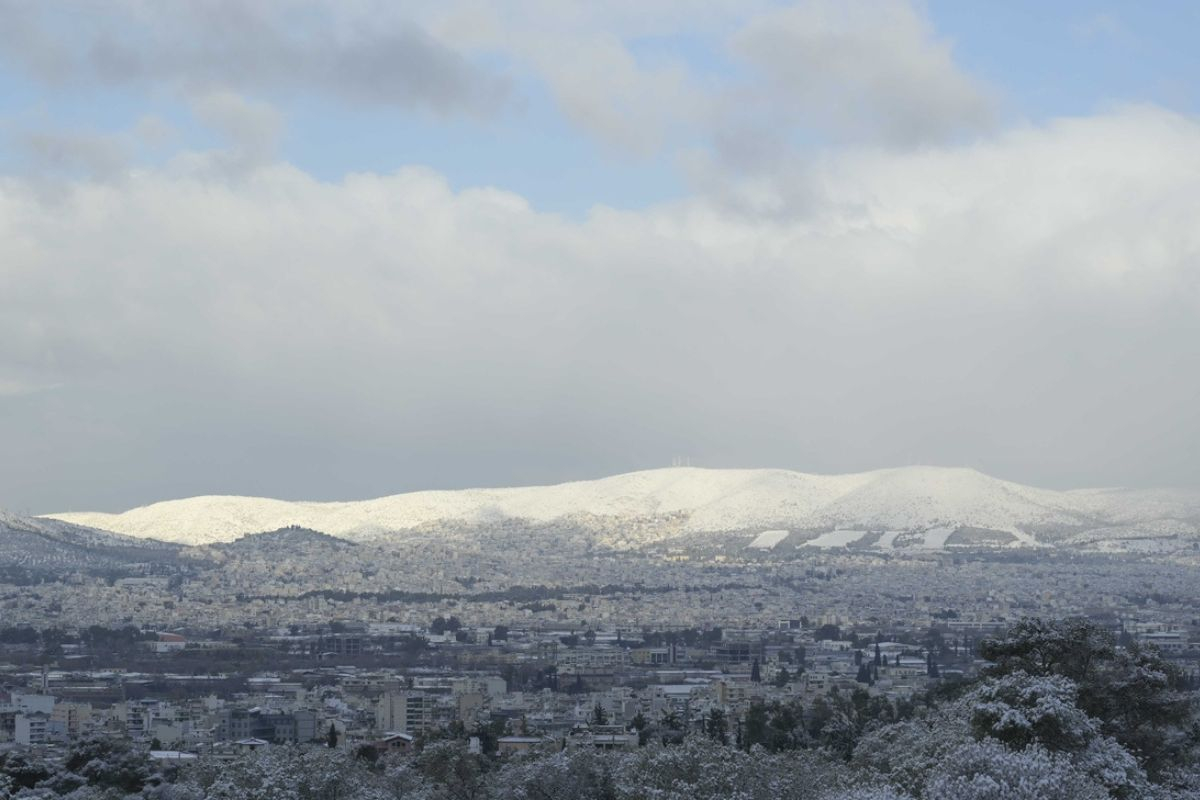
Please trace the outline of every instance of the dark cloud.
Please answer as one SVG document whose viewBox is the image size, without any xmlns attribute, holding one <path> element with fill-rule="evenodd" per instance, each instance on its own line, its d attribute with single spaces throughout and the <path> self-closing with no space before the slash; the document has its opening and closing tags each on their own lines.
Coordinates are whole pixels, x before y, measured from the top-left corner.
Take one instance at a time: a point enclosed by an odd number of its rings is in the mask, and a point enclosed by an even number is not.
<svg viewBox="0 0 1200 800">
<path fill-rule="evenodd" d="M 949 43 L 939 40 L 926 19 L 905 1 L 813 0 L 755 16 L 731 41 L 733 55 L 757 69 L 767 81 L 748 97 L 740 94 L 737 103 L 781 126 L 810 128 L 838 140 L 878 142 L 907 147 L 943 142 L 989 129 L 994 121 L 994 101 L 989 91 L 957 66 Z"/>
<path fill-rule="evenodd" d="M 424 110 L 441 115 L 457 114 L 486 115 L 496 112 L 505 103 L 509 89 L 507 79 L 482 69 L 414 23 L 402 21 L 377 26 L 363 20 L 347 25 L 340 24 L 334 9 L 314 3 L 191 2 L 152 4 L 117 2 L 91 6 L 53 2 L 31 3 L 20 0 L 0 1 L 0 55 L 48 82 L 172 85 L 194 93 L 226 88 L 241 91 L 318 91 L 343 102 Z"/>
</svg>

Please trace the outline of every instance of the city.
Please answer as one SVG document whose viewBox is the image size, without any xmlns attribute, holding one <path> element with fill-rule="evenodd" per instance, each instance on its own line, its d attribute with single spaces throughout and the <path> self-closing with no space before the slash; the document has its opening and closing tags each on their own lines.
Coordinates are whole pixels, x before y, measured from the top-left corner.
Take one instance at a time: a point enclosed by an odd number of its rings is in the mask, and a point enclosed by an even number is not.
<svg viewBox="0 0 1200 800">
<path fill-rule="evenodd" d="M 0 800 L 1200 800 L 1200 65 L 1195 0 L 116 0 L 0 0 Z"/>
<path fill-rule="evenodd" d="M 201 763 L 228 764 L 317 750 L 357 765 L 395 765 L 437 746 L 496 768 L 562 753 L 642 753 L 703 742 L 743 752 L 821 752 L 844 781 L 860 780 L 858 766 L 837 772 L 835 753 L 850 759 L 866 737 L 926 714 L 932 700 L 974 685 L 995 665 L 983 655 L 987 643 L 1032 619 L 1091 626 L 1119 652 L 1153 652 L 1181 698 L 1200 691 L 1200 601 L 1195 592 L 1200 556 L 1030 552 L 980 548 L 882 553 L 835 548 L 783 552 L 752 547 L 716 553 L 675 547 L 658 554 L 558 549 L 559 558 L 504 558 L 503 550 L 359 545 L 294 527 L 235 539 L 237 558 L 132 564 L 117 572 L 108 564 L 51 577 L 26 560 L 23 585 L 9 583 L 0 596 L 6 626 L 0 629 L 0 750 L 57 770 L 80 748 L 101 743 L 140 755 L 145 780 Z"/>
</svg>

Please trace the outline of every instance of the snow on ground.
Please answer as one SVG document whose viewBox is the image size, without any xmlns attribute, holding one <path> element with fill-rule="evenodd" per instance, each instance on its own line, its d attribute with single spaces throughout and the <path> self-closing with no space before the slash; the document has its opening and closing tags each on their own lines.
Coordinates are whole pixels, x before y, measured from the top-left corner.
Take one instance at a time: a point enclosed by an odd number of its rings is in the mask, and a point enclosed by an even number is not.
<svg viewBox="0 0 1200 800">
<path fill-rule="evenodd" d="M 791 533 L 786 530 L 767 530 L 759 534 L 747 547 L 755 549 L 760 549 L 769 550 L 774 548 Z"/>
<path fill-rule="evenodd" d="M 924 539 L 919 549 L 936 550 L 944 550 L 947 539 L 955 532 L 956 528 L 948 528 L 942 527 L 928 530 L 924 532 Z"/>
<path fill-rule="evenodd" d="M 893 549 L 895 540 L 904 531 L 885 531 L 880 537 L 876 545 L 877 548 L 882 549 Z"/>
<path fill-rule="evenodd" d="M 831 532 L 824 533 L 813 539 L 805 542 L 803 546 L 823 548 L 830 548 L 845 547 L 861 539 L 868 532 L 859 530 L 836 530 Z"/>
</svg>

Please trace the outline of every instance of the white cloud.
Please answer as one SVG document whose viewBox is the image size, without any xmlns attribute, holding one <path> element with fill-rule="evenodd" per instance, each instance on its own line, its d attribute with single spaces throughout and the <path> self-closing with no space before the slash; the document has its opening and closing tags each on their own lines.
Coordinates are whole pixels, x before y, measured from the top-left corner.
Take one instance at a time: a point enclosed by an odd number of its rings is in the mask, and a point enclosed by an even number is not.
<svg viewBox="0 0 1200 800">
<path fill-rule="evenodd" d="M 249 100 L 225 89 L 206 93 L 194 99 L 192 105 L 193 112 L 202 123 L 218 132 L 228 140 L 232 148 L 230 155 L 242 167 L 271 159 L 275 155 L 284 126 L 282 115 L 273 107 L 266 103 Z"/>
<path fill-rule="evenodd" d="M 1199 200 L 1189 177 L 1200 170 L 1200 124 L 1154 108 L 1131 108 L 1100 118 L 1063 120 L 955 146 L 901 152 L 870 148 L 828 155 L 804 172 L 806 204 L 789 215 L 732 215 L 703 197 L 640 212 L 600 208 L 582 223 L 535 211 L 518 195 L 487 188 L 453 192 L 439 175 L 419 168 L 323 183 L 286 164 L 260 165 L 232 183 L 180 161 L 161 170 L 136 170 L 118 184 L 79 181 L 52 198 L 17 178 L 0 180 L 0 371 L 63 384 L 52 406 L 4 416 L 0 438 L 18 451 L 39 452 L 64 483 L 102 493 L 179 494 L 218 490 L 290 495 L 367 495 L 419 486 L 542 479 L 653 464 L 684 451 L 709 464 L 775 464 L 831 471 L 913 461 L 968 464 L 1037 482 L 1200 480 L 1194 400 L 1200 390 L 1200 263 Z M 0 466 L 0 484 L 31 498 L 61 496 L 12 462 Z M 66 455 L 81 449 L 107 457 L 125 489 L 104 486 Z M 758 195 L 798 190 L 759 179 Z"/>
<path fill-rule="evenodd" d="M 701 123 L 708 99 L 694 84 L 686 66 L 677 62 L 650 67 L 641 64 L 619 40 L 607 37 L 596 37 L 585 41 L 545 41 L 537 47 L 533 56 L 563 112 L 574 124 L 621 151 L 644 155 L 656 154 L 673 134 L 677 136 L 681 127 Z"/>
</svg>

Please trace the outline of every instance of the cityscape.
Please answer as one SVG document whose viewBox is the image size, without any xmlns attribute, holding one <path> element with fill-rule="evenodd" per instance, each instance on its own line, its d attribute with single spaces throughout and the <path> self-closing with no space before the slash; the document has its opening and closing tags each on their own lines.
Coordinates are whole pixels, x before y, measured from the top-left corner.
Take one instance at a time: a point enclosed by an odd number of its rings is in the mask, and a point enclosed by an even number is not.
<svg viewBox="0 0 1200 800">
<path fill-rule="evenodd" d="M 1200 5 L 1186 0 L 1008 0 L 437 0 L 0 0 L 0 800 L 1200 800 L 1200 59 Z"/>
</svg>

